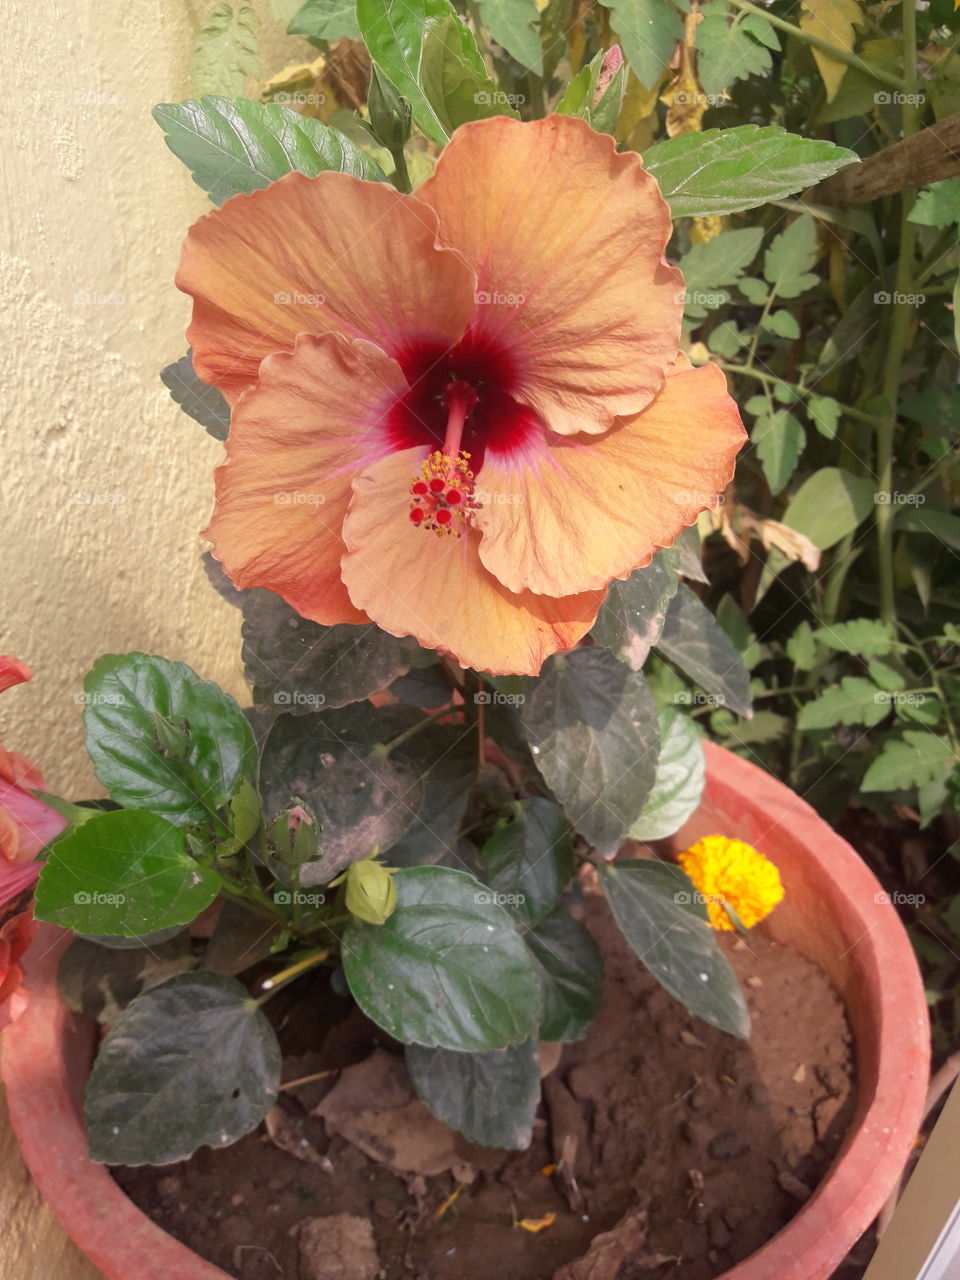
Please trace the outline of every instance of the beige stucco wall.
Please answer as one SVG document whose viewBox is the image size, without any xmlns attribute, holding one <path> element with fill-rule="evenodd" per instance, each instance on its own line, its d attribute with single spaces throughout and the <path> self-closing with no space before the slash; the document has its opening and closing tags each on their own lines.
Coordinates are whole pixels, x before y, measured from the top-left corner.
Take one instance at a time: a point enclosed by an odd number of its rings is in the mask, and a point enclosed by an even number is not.
<svg viewBox="0 0 960 1280">
<path fill-rule="evenodd" d="M 0 513 L 0 653 L 14 653 L 35 668 L 34 682 L 0 696 L 0 741 L 39 762 L 51 788 L 75 795 L 92 790 L 93 780 L 83 757 L 80 708 L 73 699 L 92 660 L 102 652 L 142 649 L 185 661 L 240 694 L 238 617 L 208 586 L 199 563 L 200 537 L 210 504 L 211 471 L 222 449 L 174 407 L 157 379 L 158 368 L 183 353 L 188 301 L 171 287 L 180 238 L 189 222 L 207 207 L 206 198 L 166 148 L 149 112 L 154 103 L 189 97 L 188 61 L 196 32 L 216 5 L 211 0 L 6 0 L 0 7 L 0 133 L 3 139 L 0 256 Z M 0 1119 L 0 1280 L 88 1280 L 92 1275 L 41 1206 Z M 265 27 L 264 67 L 270 73 L 309 50 Z"/>
</svg>

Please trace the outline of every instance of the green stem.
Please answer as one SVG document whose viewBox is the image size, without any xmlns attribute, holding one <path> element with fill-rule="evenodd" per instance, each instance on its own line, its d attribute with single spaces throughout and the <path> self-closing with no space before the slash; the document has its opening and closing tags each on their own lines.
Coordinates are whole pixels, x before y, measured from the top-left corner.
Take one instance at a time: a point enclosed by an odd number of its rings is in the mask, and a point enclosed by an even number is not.
<svg viewBox="0 0 960 1280">
<path fill-rule="evenodd" d="M 440 718 L 449 715 L 459 709 L 448 705 L 432 713 L 395 737 L 377 748 L 375 753 L 382 757 L 389 756 L 396 748 Z"/>
<path fill-rule="evenodd" d="M 914 228 L 908 217 L 913 203 L 913 192 L 904 192 L 901 197 L 900 240 L 896 267 L 892 318 L 886 350 L 882 392 L 888 410 L 878 425 L 876 435 L 876 455 L 878 492 L 889 493 L 893 490 L 894 445 L 897 419 L 899 381 L 903 357 L 907 349 L 913 309 L 907 301 L 913 276 Z M 894 508 L 892 503 L 879 503 L 875 506 L 880 598 L 880 617 L 891 623 L 896 617 L 893 536 Z M 903 0 L 902 6 L 905 88 L 901 119 L 903 137 L 915 134 L 918 124 L 918 110 L 916 102 L 917 60 L 915 0 Z"/>
<path fill-rule="evenodd" d="M 741 374 L 767 384 L 777 384 L 787 386 L 802 396 L 817 394 L 803 385 L 764 372 L 749 366 L 725 361 L 713 358 L 712 362 L 726 372 L 733 374 Z M 877 417 L 844 403 L 837 402 L 843 415 L 876 425 Z"/>
<path fill-rule="evenodd" d="M 395 165 L 395 177 L 398 190 L 405 194 L 411 193 L 412 185 L 407 166 L 404 149 L 401 145 L 392 154 Z"/>
<path fill-rule="evenodd" d="M 770 13 L 765 9 L 751 3 L 747 0 L 729 0 L 739 10 L 759 16 L 771 25 L 837 60 L 857 69 L 874 80 L 900 91 L 907 91 L 905 81 L 879 67 L 866 62 L 854 54 L 805 31 L 799 27 Z M 904 0 L 905 7 L 911 0 Z"/>
</svg>

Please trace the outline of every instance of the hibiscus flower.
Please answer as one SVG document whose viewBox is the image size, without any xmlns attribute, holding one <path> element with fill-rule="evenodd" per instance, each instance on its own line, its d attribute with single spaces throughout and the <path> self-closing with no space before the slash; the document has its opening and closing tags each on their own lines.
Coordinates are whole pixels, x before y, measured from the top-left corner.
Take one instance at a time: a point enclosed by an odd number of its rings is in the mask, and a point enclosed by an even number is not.
<svg viewBox="0 0 960 1280">
<path fill-rule="evenodd" d="M 23 757 L 0 747 L 0 907 L 10 903 L 35 884 L 43 864 L 34 860 L 36 854 L 66 827 L 66 820 L 54 809 L 33 795 L 29 788 L 41 788 L 45 785 L 38 769 Z M 9 916 L 0 923 L 0 1029 L 16 1019 L 27 1005 L 27 994 L 21 989 L 23 976 L 20 961 L 32 935 L 33 924 L 31 910 L 25 910 Z M 32 673 L 24 663 L 10 656 L 0 656 L 0 692 L 31 679 Z"/>
<path fill-rule="evenodd" d="M 571 117 L 553 116 L 531 124 L 498 117 L 462 126 L 442 153 L 433 176 L 411 196 L 342 174 L 288 175 L 262 191 L 235 197 L 194 225 L 185 242 L 177 283 L 195 299 L 189 336 L 199 377 L 222 390 L 233 408 L 226 463 L 218 469 L 216 509 L 207 533 L 234 584 L 279 592 L 300 614 L 325 625 L 367 622 L 454 655 L 463 665 L 495 673 L 537 673 L 547 655 L 574 646 L 593 625 L 609 583 L 646 564 L 724 490 L 745 435 L 720 370 L 692 367 L 678 354 L 683 278 L 663 257 L 670 232 L 669 209 L 636 153 L 618 154 L 612 140 Z"/>
</svg>

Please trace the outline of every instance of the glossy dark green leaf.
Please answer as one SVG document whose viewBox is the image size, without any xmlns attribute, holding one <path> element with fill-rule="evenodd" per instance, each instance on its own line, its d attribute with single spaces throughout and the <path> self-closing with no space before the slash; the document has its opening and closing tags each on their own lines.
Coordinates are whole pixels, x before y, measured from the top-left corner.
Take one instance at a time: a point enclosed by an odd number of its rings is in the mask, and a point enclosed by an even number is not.
<svg viewBox="0 0 960 1280">
<path fill-rule="evenodd" d="M 449 0 L 357 0 L 357 19 L 363 40 L 372 59 L 401 95 L 410 102 L 415 122 L 430 139 L 442 145 L 450 136 L 442 115 L 426 91 L 423 77 L 424 49 L 431 33 L 451 18 L 459 25 L 452 29 L 455 50 L 477 77 L 486 79 L 486 72 L 472 35 L 460 20 Z"/>
<path fill-rule="evenodd" d="M 533 926 L 553 910 L 567 885 L 573 868 L 572 832 L 563 811 L 549 800 L 534 798 L 515 802 L 510 819 L 493 834 L 483 847 L 482 854 L 486 880 L 496 902 L 505 906 L 523 923 Z"/>
<path fill-rule="evenodd" d="M 631 837 L 640 840 L 654 840 L 673 835 L 699 806 L 705 782 L 705 760 L 700 738 L 690 717 L 674 708 L 664 708 L 659 714 L 661 745 L 657 762 L 655 783 L 642 812 L 630 830 Z"/>
<path fill-rule="evenodd" d="M 677 135 L 654 144 L 644 154 L 645 167 L 655 177 L 674 217 L 730 213 L 758 206 L 791 195 L 826 178 L 848 164 L 858 161 L 856 154 L 831 143 L 790 134 L 778 126 L 745 125 L 723 130 L 717 129 Z"/>
<path fill-rule="evenodd" d="M 537 961 L 543 987 L 544 1013 L 539 1035 L 543 1041 L 572 1041 L 584 1038 L 598 1009 L 603 989 L 603 962 L 600 950 L 588 929 L 561 907 L 524 935 L 525 942 Z"/>
<path fill-rule="evenodd" d="M 325 883 L 350 863 L 371 854 L 377 847 L 383 854 L 407 831 L 420 809 L 423 788 L 415 769 L 402 756 L 382 754 L 383 726 L 377 710 L 367 701 L 309 716 L 282 715 L 275 721 L 264 744 L 260 768 L 260 788 L 265 818 L 270 821 L 294 800 L 305 803 L 319 819 L 321 859 L 302 866 L 299 879 L 302 886 Z"/>
<path fill-rule="evenodd" d="M 161 817 L 139 810 L 120 810 L 96 816 L 51 848 L 36 889 L 36 918 L 53 922 L 82 934 L 118 935 L 138 939 L 153 931 L 191 922 L 216 897 L 220 884 L 219 875 L 197 863 L 188 853 L 183 832 Z"/>
<path fill-rule="evenodd" d="M 455 859 L 458 833 L 478 772 L 476 730 L 472 725 L 438 723 L 427 726 L 396 748 L 394 754 L 399 764 L 409 767 L 420 782 L 422 798 L 407 831 L 389 848 L 390 865 L 405 866 L 422 865 Z M 384 708 L 383 721 L 391 736 L 411 727 L 422 719 L 422 714 L 409 708 Z"/>
<path fill-rule="evenodd" d="M 743 995 L 707 921 L 706 908 L 698 903 L 693 885 L 680 868 L 672 864 L 651 860 L 614 863 L 601 868 L 600 881 L 615 919 L 631 948 L 665 989 L 694 1014 L 722 1030 L 742 1038 L 749 1036 L 749 1017 Z"/>
<path fill-rule="evenodd" d="M 464 35 L 466 30 L 458 17 L 449 16 L 429 31 L 423 49 L 420 77 L 424 93 L 447 134 L 469 121 L 500 115 L 516 116 L 506 94 L 499 91 L 481 63 L 480 68 L 464 51 Z"/>
<path fill-rule="evenodd" d="M 525 67 L 539 75 L 543 74 L 544 69 L 540 35 L 537 27 L 539 20 L 539 7 L 536 0 L 478 0 L 478 7 L 483 21 L 494 40 L 504 48 L 508 54 Z"/>
<path fill-rule="evenodd" d="M 257 754 L 251 729 L 239 706 L 215 684 L 204 681 L 186 665 L 139 653 L 105 655 L 97 660 L 84 682 L 86 746 L 98 778 L 117 802 L 130 807 L 148 809 L 178 824 L 197 823 L 228 803 L 243 779 L 254 780 Z"/>
<path fill-rule="evenodd" d="M 717 705 L 725 706 L 740 715 L 749 717 L 753 712 L 749 676 L 738 653 L 711 614 L 688 587 L 682 585 L 676 596 L 671 600 L 664 627 L 657 645 L 658 650 L 702 687 Z"/>
<path fill-rule="evenodd" d="M 583 834 L 604 857 L 612 855 L 640 812 L 653 785 L 659 738 L 655 706 L 642 676 L 620 662 L 604 649 L 594 646 L 551 657 L 544 666 L 540 678 L 528 682 L 522 718 L 534 757 L 548 784 L 576 830 Z"/>
<path fill-rule="evenodd" d="M 281 1052 L 272 1028 L 244 987 L 231 977 L 208 971 L 180 975 L 148 990 L 132 1002 L 103 1042 L 87 1086 L 85 1113 L 92 1159 L 111 1164 L 160 1164 L 185 1159 L 202 1146 L 225 1147 L 256 1127 L 278 1096 L 281 1068 Z"/>
<path fill-rule="evenodd" d="M 627 580 L 612 582 L 606 599 L 591 633 L 597 644 L 608 650 L 619 660 L 636 672 L 642 668 L 651 649 L 659 638 L 666 616 L 667 606 L 679 587 L 676 569 L 664 552 L 659 552 L 649 565 L 635 571 Z"/>
<path fill-rule="evenodd" d="M 361 701 L 387 685 L 421 658 L 423 651 L 414 639 L 397 639 L 371 623 L 363 625 L 340 624 L 329 628 L 303 618 L 279 596 L 266 590 L 247 590 L 242 594 L 243 628 L 243 655 L 248 683 L 252 686 L 255 706 L 264 711 L 301 714 Z"/>
<path fill-rule="evenodd" d="M 366 1015 L 400 1041 L 467 1052 L 485 1052 L 523 1041 L 535 1034 L 541 1021 L 542 999 L 537 972 L 509 913 L 490 902 L 486 887 L 468 873 L 441 867 L 414 867 L 395 873 L 398 906 L 383 926 L 351 922 L 343 938 L 343 968 L 351 992 Z"/>
<path fill-rule="evenodd" d="M 191 353 L 189 352 L 179 360 L 165 367 L 159 376 L 175 402 L 183 411 L 206 429 L 211 436 L 220 441 L 226 440 L 229 431 L 231 411 L 229 405 L 219 390 L 201 381 L 194 370 Z"/>
<path fill-rule="evenodd" d="M 408 1068 L 418 1095 L 435 1117 L 464 1136 L 468 1141 L 489 1147 L 519 1150 L 529 1146 L 541 1091 L 537 1040 L 529 1040 L 487 1053 L 466 1053 L 414 1045 L 407 1045 L 406 1055 Z"/>
<path fill-rule="evenodd" d="M 164 132 L 167 145 L 190 170 L 195 180 L 218 206 L 231 196 L 258 190 L 290 172 L 297 171 L 312 177 L 331 169 L 371 181 L 385 181 L 385 176 L 373 160 L 338 130 L 277 103 L 261 104 L 247 99 L 206 96 L 197 101 L 157 105 L 152 114 Z"/>
</svg>

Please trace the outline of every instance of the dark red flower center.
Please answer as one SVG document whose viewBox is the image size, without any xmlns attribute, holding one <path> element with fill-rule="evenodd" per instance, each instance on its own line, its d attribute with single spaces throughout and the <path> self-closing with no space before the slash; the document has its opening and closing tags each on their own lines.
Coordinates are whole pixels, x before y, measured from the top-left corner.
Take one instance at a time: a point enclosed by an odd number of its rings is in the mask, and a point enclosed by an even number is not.
<svg viewBox="0 0 960 1280">
<path fill-rule="evenodd" d="M 386 416 L 386 427 L 391 448 L 398 450 L 425 445 L 443 451 L 447 439 L 453 405 L 463 406 L 464 418 L 459 452 L 469 455 L 471 472 L 478 474 L 487 449 L 501 454 L 516 448 L 541 427 L 537 413 L 514 398 L 519 385 L 516 365 L 505 345 L 494 338 L 470 331 L 453 348 L 436 339 L 424 339 L 412 344 L 397 356 L 410 387 L 393 405 Z"/>
</svg>

